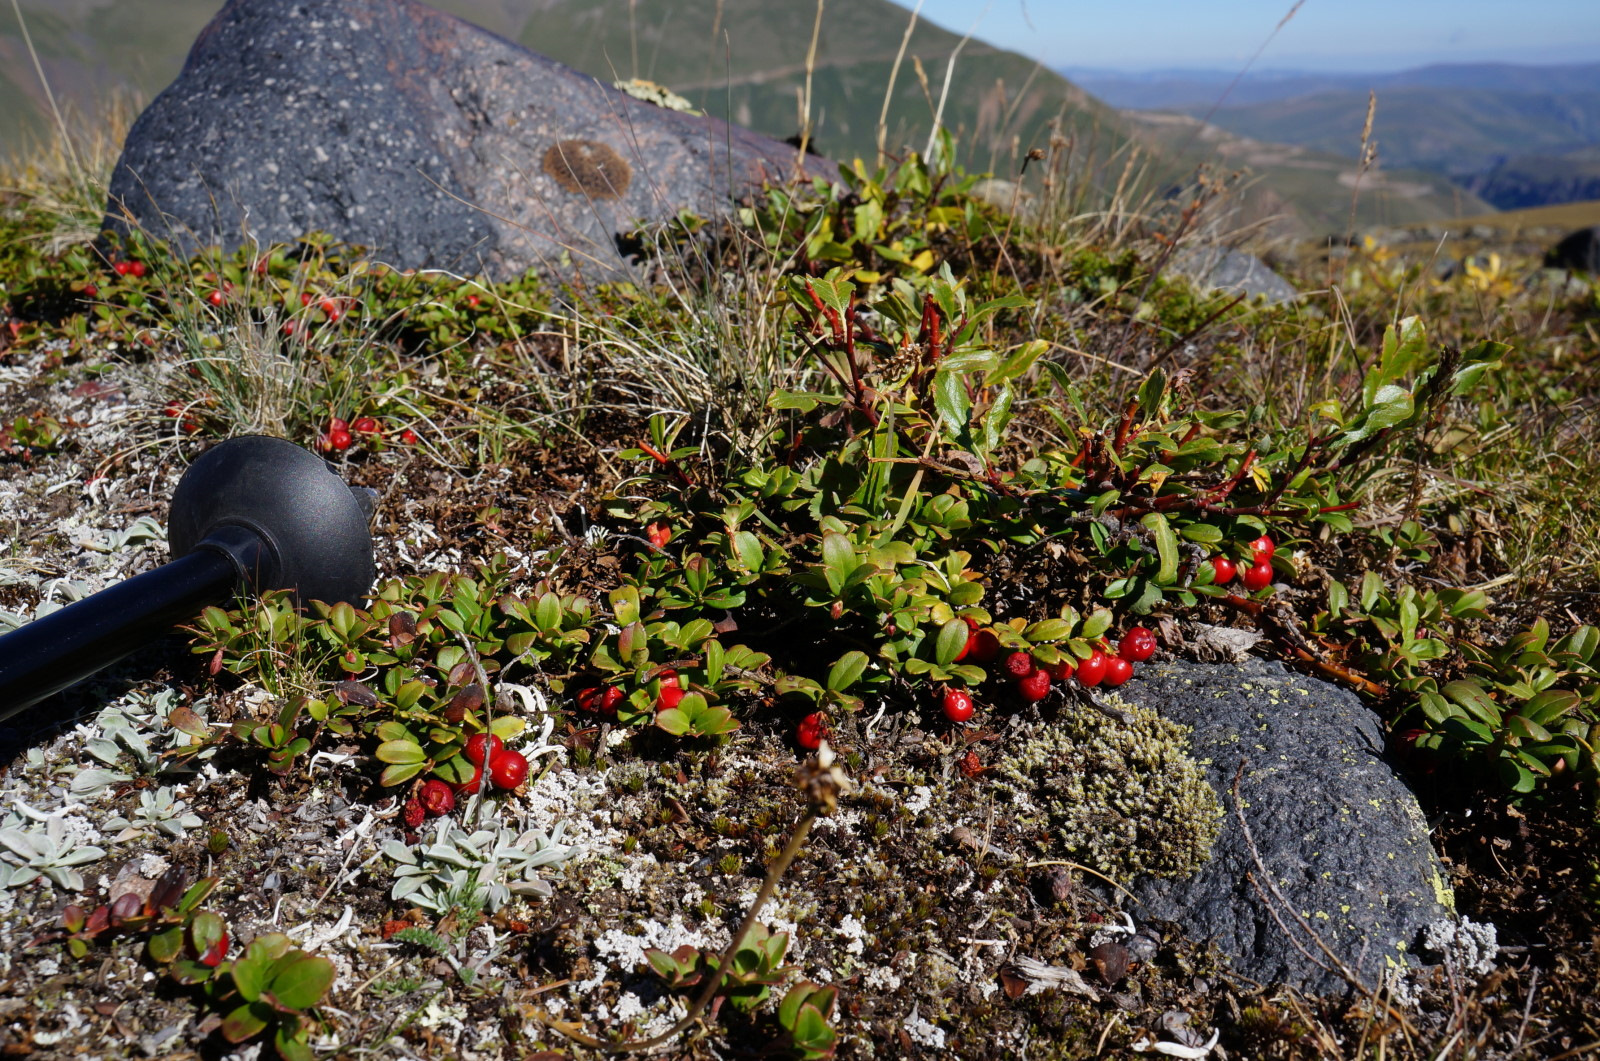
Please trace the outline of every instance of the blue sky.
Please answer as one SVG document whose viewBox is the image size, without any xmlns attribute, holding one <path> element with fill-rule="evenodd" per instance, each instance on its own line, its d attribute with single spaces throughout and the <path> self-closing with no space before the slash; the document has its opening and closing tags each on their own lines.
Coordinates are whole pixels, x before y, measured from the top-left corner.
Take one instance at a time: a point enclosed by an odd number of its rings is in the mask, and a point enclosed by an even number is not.
<svg viewBox="0 0 1600 1061">
<path fill-rule="evenodd" d="M 1255 68 L 1385 71 L 1438 62 L 1500 61 L 1526 63 L 1600 62 L 1600 0 L 1306 0 L 1257 60 Z M 992 0 L 985 11 L 985 0 L 925 0 L 922 16 L 956 32 L 965 32 L 977 22 L 977 37 L 1054 66 L 1104 67 L 1134 70 L 1174 67 L 1231 69 L 1243 65 L 1293 7 L 1293 0 L 1120 0 Z M 912 8 L 917 0 L 896 0 Z"/>
</svg>

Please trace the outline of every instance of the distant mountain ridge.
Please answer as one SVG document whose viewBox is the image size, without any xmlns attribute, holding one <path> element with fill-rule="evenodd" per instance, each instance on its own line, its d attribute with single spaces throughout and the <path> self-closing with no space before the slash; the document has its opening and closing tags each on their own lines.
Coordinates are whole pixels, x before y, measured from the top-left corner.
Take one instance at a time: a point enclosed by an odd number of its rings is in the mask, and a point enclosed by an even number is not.
<svg viewBox="0 0 1600 1061">
<path fill-rule="evenodd" d="M 1130 72 L 1081 67 L 1059 67 L 1058 71 L 1104 102 L 1119 108 L 1181 110 L 1188 112 L 1217 105 L 1238 107 L 1252 104 L 1276 102 L 1324 92 L 1364 92 L 1398 88 L 1471 89 L 1506 92 L 1555 94 L 1600 92 L 1600 63 L 1539 66 L 1503 63 L 1475 63 L 1467 64 L 1435 64 L 1396 72 L 1348 74 L 1286 70 L 1248 71 L 1241 76 L 1235 71 L 1199 69 L 1176 69 Z"/>
<path fill-rule="evenodd" d="M 1111 104 L 1130 110 L 1165 111 L 1205 117 L 1213 125 L 1252 140 L 1289 144 L 1332 156 L 1358 157 L 1371 92 L 1377 98 L 1372 137 L 1383 165 L 1443 175 L 1498 208 L 1520 208 L 1600 196 L 1600 63 L 1541 66 L 1506 64 L 1441 64 L 1393 73 L 1346 75 L 1272 71 L 1241 76 L 1215 71 L 1166 71 L 1137 75 L 1075 70 L 1081 85 Z"/>
</svg>

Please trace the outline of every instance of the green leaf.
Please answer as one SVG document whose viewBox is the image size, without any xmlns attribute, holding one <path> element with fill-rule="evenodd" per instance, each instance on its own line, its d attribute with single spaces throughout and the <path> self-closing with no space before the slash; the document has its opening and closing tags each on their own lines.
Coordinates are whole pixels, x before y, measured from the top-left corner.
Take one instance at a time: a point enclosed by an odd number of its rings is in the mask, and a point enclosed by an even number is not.
<svg viewBox="0 0 1600 1061">
<path fill-rule="evenodd" d="M 1167 391 L 1167 378 L 1164 370 L 1157 366 L 1141 385 L 1137 393 L 1140 417 L 1146 420 L 1154 418 L 1160 409 L 1161 401 Z"/>
<path fill-rule="evenodd" d="M 1374 396 L 1374 404 L 1362 414 L 1340 440 L 1346 445 L 1364 440 L 1379 432 L 1408 420 L 1415 412 L 1414 398 L 1411 391 L 1395 385 L 1386 385 L 1379 389 Z"/>
<path fill-rule="evenodd" d="M 1087 640 L 1092 640 L 1101 636 L 1108 630 L 1114 617 L 1107 609 L 1096 609 L 1084 622 L 1079 636 Z"/>
<path fill-rule="evenodd" d="M 758 572 L 762 569 L 765 559 L 765 553 L 756 535 L 748 531 L 736 531 L 731 538 L 736 556 L 744 571 Z"/>
<path fill-rule="evenodd" d="M 392 765 L 385 768 L 380 775 L 380 784 L 386 787 L 392 787 L 403 783 L 418 775 L 429 765 L 425 762 Z"/>
<path fill-rule="evenodd" d="M 1220 529 L 1210 524 L 1201 523 L 1185 526 L 1180 533 L 1185 540 L 1203 544 L 1215 544 L 1221 542 L 1224 536 Z"/>
<path fill-rule="evenodd" d="M 379 761 L 391 764 L 402 764 L 421 763 L 427 759 L 427 755 L 423 748 L 414 741 L 407 739 L 398 739 L 382 742 L 375 751 L 375 756 Z"/>
<path fill-rule="evenodd" d="M 1549 741 L 1552 737 L 1549 731 L 1539 724 L 1520 714 L 1510 715 L 1506 720 L 1506 725 L 1508 729 L 1525 739 L 1540 742 Z"/>
<path fill-rule="evenodd" d="M 272 1008 L 261 1001 L 249 1001 L 230 1012 L 224 1019 L 220 1029 L 223 1037 L 232 1043 L 238 1044 L 246 1041 L 261 1033 L 268 1025 L 274 1015 Z"/>
<path fill-rule="evenodd" d="M 1024 343 L 984 380 L 984 386 L 990 387 L 1014 381 L 1028 372 L 1039 358 L 1049 350 L 1049 344 L 1042 340 L 1031 340 Z"/>
<path fill-rule="evenodd" d="M 1072 635 L 1073 624 L 1063 619 L 1056 618 L 1039 621 L 1026 627 L 1023 632 L 1023 637 L 1031 643 L 1054 642 L 1064 640 Z"/>
<path fill-rule="evenodd" d="M 1493 726 L 1499 726 L 1501 722 L 1501 714 L 1498 707 L 1478 683 L 1466 680 L 1458 680 L 1448 683 L 1441 691 L 1476 718 Z"/>
<path fill-rule="evenodd" d="M 869 660 L 866 654 L 858 650 L 853 650 L 841 657 L 831 668 L 826 685 L 827 689 L 834 692 L 844 692 L 857 682 L 867 667 Z M 965 632 L 965 624 L 958 620 L 953 620 L 961 625 Z"/>
<path fill-rule="evenodd" d="M 935 661 L 941 667 L 950 665 L 965 646 L 969 635 L 969 629 L 963 620 L 956 618 L 946 622 L 940 627 L 935 644 Z"/>
<path fill-rule="evenodd" d="M 150 958 L 160 964 L 171 963 L 183 949 L 183 925 L 175 925 L 150 936 L 148 943 L 148 951 Z"/>
<path fill-rule="evenodd" d="M 1519 793 L 1528 793 L 1533 791 L 1536 786 L 1537 780 L 1533 772 L 1520 762 L 1513 758 L 1506 757 L 1497 761 L 1497 769 L 1501 779 L 1512 791 Z"/>
<path fill-rule="evenodd" d="M 269 993 L 279 1008 L 294 1012 L 301 1012 L 318 1004 L 331 986 L 335 975 L 334 967 L 329 959 L 297 951 L 277 961 L 263 997 Z"/>
<path fill-rule="evenodd" d="M 283 1021 L 274 1029 L 273 1038 L 274 1047 L 283 1061 L 314 1061 L 315 1056 L 309 1044 L 307 1032 L 299 1027 L 289 1027 L 290 1023 L 298 1022 Z"/>
<path fill-rule="evenodd" d="M 1171 584 L 1176 578 L 1178 561 L 1178 549 L 1177 540 L 1166 518 L 1161 512 L 1146 514 L 1140 522 L 1151 532 L 1156 544 L 1159 558 L 1159 568 L 1154 581 L 1163 585 Z"/>
<path fill-rule="evenodd" d="M 940 419 L 950 436 L 959 440 L 966 435 L 971 403 L 965 383 L 958 373 L 942 368 L 935 373 L 933 384 L 934 404 Z"/>
<path fill-rule="evenodd" d="M 680 706 L 658 711 L 655 717 L 655 725 L 665 731 L 675 736 L 684 736 L 692 730 L 690 718 Z"/>
</svg>

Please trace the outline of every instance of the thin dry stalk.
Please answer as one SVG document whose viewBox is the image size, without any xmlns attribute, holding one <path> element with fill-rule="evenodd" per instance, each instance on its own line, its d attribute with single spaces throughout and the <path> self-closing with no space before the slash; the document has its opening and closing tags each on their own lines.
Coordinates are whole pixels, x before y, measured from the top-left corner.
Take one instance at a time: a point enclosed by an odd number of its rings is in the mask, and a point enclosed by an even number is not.
<svg viewBox="0 0 1600 1061">
<path fill-rule="evenodd" d="M 887 131 L 887 118 L 899 72 L 920 13 L 924 0 L 918 1 L 910 16 L 893 65 L 890 72 L 878 121 L 876 139 L 877 164 L 881 166 L 886 162 L 885 148 Z"/>
<path fill-rule="evenodd" d="M 801 99 L 800 114 L 801 133 L 798 146 L 797 167 L 803 168 L 805 158 L 812 134 L 812 91 L 817 47 L 824 10 L 825 0 L 817 0 L 813 30 L 806 59 L 804 88 Z"/>
</svg>

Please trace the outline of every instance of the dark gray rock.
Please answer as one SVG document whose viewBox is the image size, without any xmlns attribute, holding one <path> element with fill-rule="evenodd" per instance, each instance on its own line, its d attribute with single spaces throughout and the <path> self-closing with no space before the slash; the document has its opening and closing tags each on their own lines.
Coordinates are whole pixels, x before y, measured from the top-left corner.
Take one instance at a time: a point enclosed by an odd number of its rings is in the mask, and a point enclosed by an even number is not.
<svg viewBox="0 0 1600 1061">
<path fill-rule="evenodd" d="M 1259 258 L 1246 252 L 1220 247 L 1192 247 L 1179 251 L 1173 258 L 1171 267 L 1174 272 L 1189 279 L 1199 287 L 1246 295 L 1250 298 L 1264 298 L 1270 305 L 1291 302 L 1300 294 L 1289 282 L 1277 274 Z"/>
<path fill-rule="evenodd" d="M 1546 254 L 1545 264 L 1549 267 L 1600 274 L 1600 225 L 1572 232 Z"/>
<path fill-rule="evenodd" d="M 1345 982 L 1319 969 L 1296 948 L 1247 877 L 1258 872 L 1238 820 L 1231 786 L 1241 762 L 1246 764 L 1238 785 L 1244 815 L 1263 863 L 1290 910 L 1278 910 L 1285 926 L 1318 960 L 1327 961 L 1298 918 L 1373 987 L 1389 965 L 1405 962 L 1424 926 L 1446 916 L 1451 897 L 1417 801 L 1383 759 L 1383 734 L 1373 714 L 1350 692 L 1290 672 L 1277 663 L 1251 660 L 1235 665 L 1178 664 L 1151 666 L 1119 691 L 1122 696 L 1193 728 L 1193 755 L 1202 762 L 1228 813 L 1211 860 L 1196 876 L 1182 880 L 1142 880 L 1134 889 L 1141 901 L 1134 914 L 1177 922 L 1190 938 L 1214 941 L 1239 973 L 1264 982 L 1289 982 L 1322 992 L 1340 991 Z"/>
<path fill-rule="evenodd" d="M 293 241 L 311 230 L 372 248 L 377 257 L 403 268 L 433 267 L 503 278 L 527 271 L 594 282 L 625 274 L 618 238 L 642 222 L 665 221 L 684 209 L 712 216 L 734 195 L 794 172 L 794 149 L 721 121 L 667 110 L 623 94 L 550 59 L 411 0 L 232 0 L 198 36 L 180 76 L 134 123 L 113 176 L 106 224 L 121 231 L 131 222 L 189 252 L 200 246 Z"/>
</svg>

